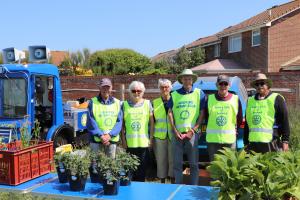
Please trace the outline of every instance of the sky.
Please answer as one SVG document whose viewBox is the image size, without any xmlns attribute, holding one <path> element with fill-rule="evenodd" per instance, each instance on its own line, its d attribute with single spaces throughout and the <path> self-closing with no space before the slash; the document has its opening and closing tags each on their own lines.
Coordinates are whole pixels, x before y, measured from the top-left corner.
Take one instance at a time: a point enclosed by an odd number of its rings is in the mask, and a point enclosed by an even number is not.
<svg viewBox="0 0 300 200">
<path fill-rule="evenodd" d="M 22 50 L 33 45 L 45 45 L 51 50 L 74 51 L 81 50 L 87 47 L 91 52 L 113 48 L 129 48 L 149 57 L 155 56 L 158 53 L 178 48 L 199 38 L 208 36 L 216 33 L 229 26 L 234 25 L 263 11 L 275 5 L 279 5 L 290 1 L 288 0 L 169 0 L 47 0 L 1 0 L 0 5 L 0 31 L 0 49 L 12 47 Z"/>
</svg>

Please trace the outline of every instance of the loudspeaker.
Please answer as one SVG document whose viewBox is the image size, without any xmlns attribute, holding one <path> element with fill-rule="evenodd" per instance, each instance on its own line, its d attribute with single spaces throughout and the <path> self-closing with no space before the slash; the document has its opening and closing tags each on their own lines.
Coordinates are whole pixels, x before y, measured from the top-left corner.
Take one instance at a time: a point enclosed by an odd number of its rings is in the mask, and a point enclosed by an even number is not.
<svg viewBox="0 0 300 200">
<path fill-rule="evenodd" d="M 45 46 L 41 45 L 39 46 L 29 46 L 29 62 L 47 62 L 50 57 L 50 50 Z"/>
<path fill-rule="evenodd" d="M 3 52 L 3 62 L 6 63 L 14 63 L 18 61 L 22 61 L 20 60 L 25 59 L 25 52 L 19 50 L 14 48 L 7 48 L 2 50 Z"/>
</svg>

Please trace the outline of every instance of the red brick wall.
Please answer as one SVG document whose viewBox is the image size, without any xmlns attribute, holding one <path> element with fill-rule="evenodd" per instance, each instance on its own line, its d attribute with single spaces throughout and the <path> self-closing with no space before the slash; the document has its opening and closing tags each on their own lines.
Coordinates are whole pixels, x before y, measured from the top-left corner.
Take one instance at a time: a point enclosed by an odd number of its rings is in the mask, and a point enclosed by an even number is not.
<svg viewBox="0 0 300 200">
<path fill-rule="evenodd" d="M 205 47 L 205 53 L 206 57 L 205 58 L 205 62 L 209 62 L 215 59 L 216 59 L 218 58 L 214 57 L 214 46 L 216 45 L 213 45 Z"/>
<path fill-rule="evenodd" d="M 269 42 L 269 72 L 275 72 L 280 70 L 281 65 L 293 58 L 300 55 L 300 11 L 298 10 L 291 15 L 285 16 L 287 17 L 282 18 L 275 23 L 273 23 L 268 32 Z"/>
<path fill-rule="evenodd" d="M 262 71 L 266 71 L 267 65 L 267 40 L 267 29 L 262 27 L 261 32 L 261 45 L 253 47 L 252 46 L 252 31 L 249 31 L 242 33 L 242 50 L 239 52 L 232 53 L 228 53 L 228 37 L 226 37 L 222 38 L 221 49 L 221 58 L 230 59 L 232 59 L 240 63 L 246 68 L 258 69 Z"/>
<path fill-rule="evenodd" d="M 299 101 L 299 94 L 295 91 L 297 91 L 300 83 L 300 72 L 280 72 L 276 73 L 270 73 L 266 74 L 273 80 L 273 88 L 290 88 L 294 91 L 291 93 L 282 93 L 290 105 L 296 104 L 296 101 Z M 116 91 L 113 95 L 120 99 L 120 85 L 125 83 L 125 89 L 128 89 L 128 86 L 132 81 L 137 80 L 142 81 L 145 85 L 146 89 L 152 89 L 157 88 L 157 83 L 159 78 L 166 78 L 172 81 L 172 82 L 176 81 L 176 75 L 146 75 L 135 76 L 124 75 L 120 76 L 114 76 L 110 77 L 112 80 L 114 88 Z M 61 77 L 62 90 L 71 89 L 98 89 L 96 83 L 103 77 Z M 76 91 L 71 92 L 63 92 L 63 100 L 73 100 L 84 96 L 90 98 L 98 94 L 98 92 L 94 92 L 86 91 L 88 92 Z M 252 73 L 245 73 L 241 74 L 230 74 L 233 76 L 238 75 L 243 81 L 246 87 L 246 88 L 250 88 L 250 83 L 253 78 L 256 75 Z M 145 98 L 153 99 L 159 95 L 158 93 L 149 93 L 145 92 Z M 205 76 L 214 76 L 212 75 L 202 75 Z"/>
</svg>

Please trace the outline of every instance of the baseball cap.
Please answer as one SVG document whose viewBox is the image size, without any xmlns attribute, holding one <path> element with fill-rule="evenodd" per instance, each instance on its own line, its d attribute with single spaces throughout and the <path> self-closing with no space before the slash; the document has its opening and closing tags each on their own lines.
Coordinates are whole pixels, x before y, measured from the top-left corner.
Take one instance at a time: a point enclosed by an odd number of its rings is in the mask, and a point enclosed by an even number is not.
<svg viewBox="0 0 300 200">
<path fill-rule="evenodd" d="M 217 83 L 224 82 L 230 83 L 229 82 L 229 77 L 226 75 L 219 75 L 217 78 Z"/>
<path fill-rule="evenodd" d="M 100 80 L 100 84 L 99 85 L 100 87 L 104 86 L 108 86 L 112 87 L 112 85 L 111 80 L 107 78 L 104 78 Z"/>
</svg>

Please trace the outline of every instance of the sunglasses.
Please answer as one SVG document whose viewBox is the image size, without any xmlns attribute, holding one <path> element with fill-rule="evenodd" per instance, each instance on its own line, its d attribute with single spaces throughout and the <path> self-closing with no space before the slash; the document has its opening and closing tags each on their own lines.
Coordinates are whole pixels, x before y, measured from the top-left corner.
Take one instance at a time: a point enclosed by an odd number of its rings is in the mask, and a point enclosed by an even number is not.
<svg viewBox="0 0 300 200">
<path fill-rule="evenodd" d="M 131 90 L 132 93 L 141 93 L 143 91 L 141 90 Z"/>
<path fill-rule="evenodd" d="M 263 86 L 267 83 L 263 82 L 256 82 L 255 85 L 256 87 Z"/>
<path fill-rule="evenodd" d="M 221 82 L 217 84 L 220 86 L 226 86 L 230 85 L 226 82 Z"/>
</svg>

